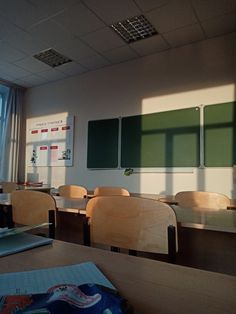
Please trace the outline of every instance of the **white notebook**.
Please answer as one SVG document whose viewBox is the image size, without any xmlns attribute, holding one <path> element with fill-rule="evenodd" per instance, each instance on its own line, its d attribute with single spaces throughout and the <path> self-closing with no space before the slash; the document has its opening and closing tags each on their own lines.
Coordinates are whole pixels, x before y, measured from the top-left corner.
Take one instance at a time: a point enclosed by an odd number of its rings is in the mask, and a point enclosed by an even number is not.
<svg viewBox="0 0 236 314">
<path fill-rule="evenodd" d="M 83 263 L 66 266 L 43 269 L 28 271 L 11 273 L 1 274 L 0 277 L 0 295 L 32 294 L 40 293 L 44 293 L 51 287 L 60 284 L 76 284 L 77 286 L 88 283 L 92 283 L 102 285 L 112 289 L 116 290 L 112 284 L 97 267 L 93 262 L 85 262 Z"/>
</svg>

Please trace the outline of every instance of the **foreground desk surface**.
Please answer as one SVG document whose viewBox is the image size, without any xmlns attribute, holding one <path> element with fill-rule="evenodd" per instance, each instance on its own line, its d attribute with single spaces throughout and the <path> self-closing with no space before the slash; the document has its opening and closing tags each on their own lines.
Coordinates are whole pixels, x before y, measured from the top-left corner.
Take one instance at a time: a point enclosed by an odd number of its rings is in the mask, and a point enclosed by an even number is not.
<svg viewBox="0 0 236 314">
<path fill-rule="evenodd" d="M 188 314 L 199 313 L 215 314 L 230 313 L 235 313 L 236 305 L 236 300 L 235 296 L 236 288 L 236 277 L 208 272 L 190 268 L 165 263 L 143 258 L 130 256 L 124 254 L 111 252 L 53 240 L 53 244 L 5 257 L 0 259 L 0 273 L 29 270 L 80 263 L 86 261 L 93 261 L 116 287 L 124 297 L 126 297 L 135 309 L 135 313 L 141 314 L 174 313 Z"/>
</svg>

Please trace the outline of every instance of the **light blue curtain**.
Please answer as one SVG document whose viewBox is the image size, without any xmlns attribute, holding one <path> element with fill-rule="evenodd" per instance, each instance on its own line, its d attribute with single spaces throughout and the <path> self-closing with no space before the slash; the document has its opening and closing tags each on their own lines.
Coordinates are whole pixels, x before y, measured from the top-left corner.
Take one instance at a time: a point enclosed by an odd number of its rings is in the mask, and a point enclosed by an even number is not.
<svg viewBox="0 0 236 314">
<path fill-rule="evenodd" d="M 12 87 L 10 87 L 8 93 L 7 98 L 3 104 L 2 117 L 1 131 L 0 138 L 0 181 L 18 181 L 19 155 L 19 148 L 20 144 L 19 142 L 20 138 L 21 120 L 22 116 L 23 96 L 23 89 Z"/>
</svg>

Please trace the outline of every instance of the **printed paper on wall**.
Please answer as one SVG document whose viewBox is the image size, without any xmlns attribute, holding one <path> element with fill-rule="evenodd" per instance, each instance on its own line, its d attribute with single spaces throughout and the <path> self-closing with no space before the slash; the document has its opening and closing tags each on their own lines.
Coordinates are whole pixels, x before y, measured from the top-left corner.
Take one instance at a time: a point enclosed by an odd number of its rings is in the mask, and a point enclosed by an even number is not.
<svg viewBox="0 0 236 314">
<path fill-rule="evenodd" d="M 74 116 L 68 116 L 63 118 L 52 120 L 35 122 L 30 124 L 27 131 L 27 160 L 28 166 L 72 166 L 73 162 L 73 142 Z"/>
</svg>

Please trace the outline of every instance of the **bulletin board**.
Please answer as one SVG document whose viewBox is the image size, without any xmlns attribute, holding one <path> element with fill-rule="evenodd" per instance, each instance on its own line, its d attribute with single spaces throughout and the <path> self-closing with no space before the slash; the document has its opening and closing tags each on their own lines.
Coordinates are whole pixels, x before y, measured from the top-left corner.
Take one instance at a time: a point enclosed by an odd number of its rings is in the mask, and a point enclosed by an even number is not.
<svg viewBox="0 0 236 314">
<path fill-rule="evenodd" d="M 27 132 L 27 165 L 30 166 L 73 166 L 73 145 L 74 123 L 74 116 L 66 116 L 64 117 L 55 119 L 45 120 L 44 119 L 28 123 Z"/>
</svg>

